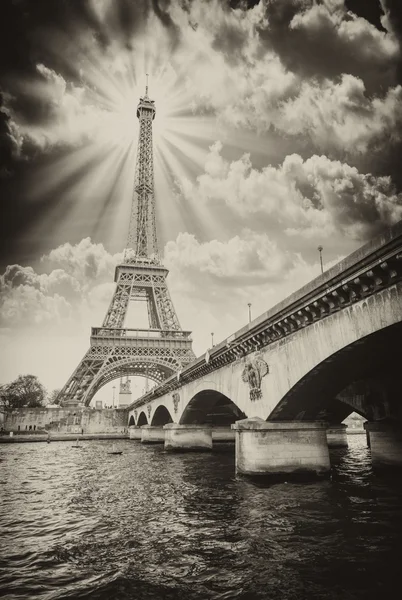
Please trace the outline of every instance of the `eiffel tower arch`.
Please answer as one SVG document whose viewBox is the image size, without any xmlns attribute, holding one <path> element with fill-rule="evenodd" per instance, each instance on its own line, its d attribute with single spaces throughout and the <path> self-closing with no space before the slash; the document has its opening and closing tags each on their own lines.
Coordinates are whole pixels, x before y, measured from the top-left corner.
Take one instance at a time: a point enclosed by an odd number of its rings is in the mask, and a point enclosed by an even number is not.
<svg viewBox="0 0 402 600">
<path fill-rule="evenodd" d="M 182 330 L 171 299 L 166 281 L 168 271 L 161 263 L 158 250 L 155 209 L 152 134 L 152 122 L 155 116 L 154 102 L 148 98 L 148 84 L 144 96 L 140 100 L 137 110 L 140 125 L 134 183 L 134 190 L 128 236 L 123 263 L 117 266 L 115 272 L 116 287 L 101 328 L 92 326 L 89 349 L 59 394 L 60 404 L 65 405 L 84 404 L 88 406 L 96 392 L 107 383 L 117 378 L 127 376 L 142 376 L 159 383 L 195 358 L 192 348 L 191 332 Z M 131 329 L 124 326 L 130 302 L 142 300 L 147 304 L 149 327 L 145 329 Z"/>
</svg>

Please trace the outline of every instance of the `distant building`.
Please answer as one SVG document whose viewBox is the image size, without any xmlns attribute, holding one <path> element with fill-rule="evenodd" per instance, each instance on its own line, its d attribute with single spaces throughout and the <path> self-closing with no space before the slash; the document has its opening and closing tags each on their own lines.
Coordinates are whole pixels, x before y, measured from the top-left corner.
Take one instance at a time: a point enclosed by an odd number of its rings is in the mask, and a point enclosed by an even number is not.
<svg viewBox="0 0 402 600">
<path fill-rule="evenodd" d="M 364 418 L 358 414 L 354 412 L 353 412 L 345 419 L 344 419 L 343 423 L 347 425 L 349 429 L 356 429 L 363 430 L 363 425 L 364 423 L 367 419 Z"/>
<path fill-rule="evenodd" d="M 96 400 L 95 403 L 95 409 L 98 410 L 102 410 L 102 401 L 100 400 Z"/>
<path fill-rule="evenodd" d="M 132 393 L 131 390 L 131 383 L 128 375 L 124 381 L 122 377 L 120 380 L 119 396 L 118 397 L 117 408 L 124 408 L 128 406 L 131 402 Z"/>
</svg>

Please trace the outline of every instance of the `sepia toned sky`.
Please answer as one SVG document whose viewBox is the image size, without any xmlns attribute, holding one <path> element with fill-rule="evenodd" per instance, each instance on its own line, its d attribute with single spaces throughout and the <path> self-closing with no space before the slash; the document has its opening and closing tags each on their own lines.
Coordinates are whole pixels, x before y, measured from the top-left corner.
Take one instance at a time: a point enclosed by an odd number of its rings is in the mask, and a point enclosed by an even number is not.
<svg viewBox="0 0 402 600">
<path fill-rule="evenodd" d="M 402 22 L 398 0 L 266 0 L 254 1 L 160 0 L 3 0 L 0 36 L 0 383 L 6 383 L 21 373 L 37 374 L 48 389 L 61 388 L 89 346 L 90 327 L 101 324 L 114 290 L 113 273 L 125 247 L 132 194 L 138 130 L 136 106 L 145 89 L 145 73 L 149 73 L 149 94 L 157 106 L 154 127 L 155 181 L 159 245 L 165 266 L 170 270 L 168 284 L 182 327 L 192 331 L 197 356 L 210 346 L 213 331 L 215 344 L 248 322 L 248 302 L 254 318 L 320 273 L 318 246 L 322 244 L 325 266 L 330 266 L 402 217 L 402 58 L 401 54 Z M 130 316 L 130 325 L 143 325 L 141 311 Z"/>
</svg>

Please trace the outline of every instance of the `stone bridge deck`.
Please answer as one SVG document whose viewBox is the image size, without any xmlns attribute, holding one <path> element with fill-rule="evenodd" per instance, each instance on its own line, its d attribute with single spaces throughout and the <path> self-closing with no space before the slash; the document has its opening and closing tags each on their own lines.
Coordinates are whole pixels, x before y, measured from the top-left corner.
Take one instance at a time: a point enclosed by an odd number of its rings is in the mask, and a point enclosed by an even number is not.
<svg viewBox="0 0 402 600">
<path fill-rule="evenodd" d="M 402 270 L 402 222 L 398 222 L 394 227 L 350 255 L 333 267 L 264 313 L 195 360 L 180 372 L 172 376 L 140 398 L 133 402 L 130 408 L 137 409 L 172 391 L 182 388 L 185 384 L 218 370 L 239 359 L 295 334 L 298 331 L 314 324 L 337 312 L 378 294 L 383 290 L 393 288 L 393 309 L 402 313 L 400 293 L 395 286 L 401 280 Z"/>
</svg>

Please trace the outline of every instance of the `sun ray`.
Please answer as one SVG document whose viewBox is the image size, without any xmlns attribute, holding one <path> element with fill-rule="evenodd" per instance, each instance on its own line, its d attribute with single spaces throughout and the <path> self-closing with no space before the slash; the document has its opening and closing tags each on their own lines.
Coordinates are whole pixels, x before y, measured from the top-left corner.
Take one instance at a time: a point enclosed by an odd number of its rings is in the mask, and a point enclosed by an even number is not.
<svg viewBox="0 0 402 600">
<path fill-rule="evenodd" d="M 215 235 L 219 233 L 220 226 L 213 221 L 205 203 L 199 202 L 196 199 L 191 201 L 186 197 L 185 200 L 180 196 L 179 201 L 173 202 L 171 198 L 167 197 L 167 201 L 163 208 L 164 211 L 180 212 L 182 221 L 184 222 L 185 227 L 184 231 L 194 231 L 204 239 L 209 237 L 209 235 Z M 188 173 L 182 161 L 180 160 L 174 147 L 168 144 L 165 139 L 165 143 L 156 153 L 157 166 L 163 160 L 166 170 L 172 174 L 172 181 L 182 182 L 188 180 Z M 174 231 L 176 234 L 180 231 L 173 227 L 170 231 L 165 231 L 164 222 L 162 218 L 162 239 L 164 242 L 174 237 L 170 234 Z M 160 204 L 157 197 L 157 206 L 161 207 Z"/>
<path fill-rule="evenodd" d="M 193 138 L 192 142 L 180 133 L 175 133 L 172 131 L 166 131 L 164 135 L 164 141 L 172 147 L 174 147 L 178 153 L 182 156 L 183 163 L 185 163 L 187 170 L 194 173 L 197 172 L 199 173 L 205 162 L 207 151 L 200 146 L 199 141 Z"/>
<path fill-rule="evenodd" d="M 27 93 L 46 102 L 52 102 L 57 91 L 57 101 L 52 110 L 52 119 L 25 133 L 43 140 L 44 151 L 56 144 L 60 145 L 60 153 L 37 171 L 29 196 L 30 201 L 45 205 L 47 209 L 38 222 L 32 222 L 30 236 L 37 237 L 39 245 L 50 238 L 76 239 L 80 236 L 91 235 L 95 240 L 102 241 L 114 251 L 123 250 L 132 199 L 136 149 L 138 133 L 137 104 L 145 89 L 145 74 L 149 72 L 149 95 L 155 101 L 156 115 L 153 125 L 157 217 L 161 250 L 168 239 L 174 239 L 180 231 L 189 231 L 204 239 L 218 238 L 225 230 L 225 224 L 211 218 L 209 205 L 190 194 L 182 194 L 180 186 L 187 181 L 192 185 L 203 171 L 209 147 L 219 139 L 225 139 L 229 145 L 240 144 L 212 114 L 194 114 L 192 91 L 187 82 L 187 73 L 194 58 L 175 55 L 173 40 L 158 28 L 158 39 L 144 31 L 128 42 L 113 35 L 112 10 L 99 19 L 104 31 L 108 33 L 108 41 L 103 45 L 82 26 L 48 36 L 48 55 L 54 58 L 50 65 L 38 66 L 40 76 L 36 81 L 20 82 Z M 244 146 L 251 146 L 251 140 L 245 139 Z M 147 28 L 157 26 L 151 21 Z M 258 149 L 264 151 L 261 143 Z"/>
<path fill-rule="evenodd" d="M 90 164 L 94 162 L 99 164 L 109 154 L 110 150 L 106 144 L 102 145 L 86 144 L 84 146 L 73 151 L 69 150 L 68 153 L 56 158 L 44 166 L 37 169 L 33 186 L 27 197 L 30 200 L 37 200 L 55 191 L 59 188 L 68 187 L 70 178 L 76 176 L 80 170 L 85 174 L 89 171 Z"/>
</svg>

